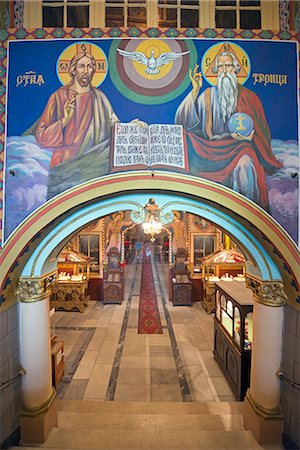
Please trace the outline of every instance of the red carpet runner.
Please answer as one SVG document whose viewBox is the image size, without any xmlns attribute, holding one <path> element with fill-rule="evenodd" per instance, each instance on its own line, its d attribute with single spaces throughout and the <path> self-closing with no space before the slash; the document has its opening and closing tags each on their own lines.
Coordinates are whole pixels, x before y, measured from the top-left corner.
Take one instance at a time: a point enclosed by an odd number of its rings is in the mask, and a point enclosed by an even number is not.
<svg viewBox="0 0 300 450">
<path fill-rule="evenodd" d="M 151 263 L 151 256 L 146 256 L 144 250 L 143 255 L 141 281 L 140 296 L 139 309 L 138 332 L 140 334 L 163 334 L 158 307 Z"/>
</svg>

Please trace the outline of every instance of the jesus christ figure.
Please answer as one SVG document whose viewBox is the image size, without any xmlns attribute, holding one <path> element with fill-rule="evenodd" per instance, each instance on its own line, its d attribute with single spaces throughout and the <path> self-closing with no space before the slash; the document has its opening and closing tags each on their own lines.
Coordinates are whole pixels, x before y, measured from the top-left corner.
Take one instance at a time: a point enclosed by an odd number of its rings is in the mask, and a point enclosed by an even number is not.
<svg viewBox="0 0 300 450">
<path fill-rule="evenodd" d="M 51 95 L 38 123 L 35 136 L 39 146 L 53 149 L 48 182 L 48 199 L 69 188 L 97 177 L 108 174 L 109 170 L 110 137 L 112 125 L 120 121 L 105 94 L 92 86 L 92 81 L 96 68 L 96 62 L 92 54 L 82 50 L 71 59 L 68 71 L 71 78 L 70 82 L 56 91 Z M 136 118 L 134 122 L 141 126 L 146 124 Z"/>
<path fill-rule="evenodd" d="M 95 58 L 89 53 L 84 51 L 76 54 L 70 62 L 69 68 L 70 82 L 53 93 L 50 97 L 38 124 L 35 135 L 40 146 L 53 149 L 48 182 L 48 199 L 62 191 L 80 183 L 107 173 L 109 167 L 110 131 L 112 126 L 119 120 L 105 94 L 92 86 L 91 82 L 96 68 Z"/>
</svg>

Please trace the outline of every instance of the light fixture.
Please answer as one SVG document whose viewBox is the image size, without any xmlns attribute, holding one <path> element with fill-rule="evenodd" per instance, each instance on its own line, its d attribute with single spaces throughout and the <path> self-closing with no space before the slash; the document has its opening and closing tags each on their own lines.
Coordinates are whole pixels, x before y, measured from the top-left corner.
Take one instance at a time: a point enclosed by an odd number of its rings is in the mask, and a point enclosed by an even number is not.
<svg viewBox="0 0 300 450">
<path fill-rule="evenodd" d="M 154 242 L 155 240 L 155 235 L 161 233 L 163 225 L 159 219 L 159 215 L 160 211 L 153 198 L 150 198 L 149 201 L 145 207 L 145 218 L 143 224 L 142 222 L 142 227 L 145 234 L 150 234 L 151 236 L 150 242 Z"/>
<path fill-rule="evenodd" d="M 155 240 L 155 235 L 161 233 L 162 229 L 162 223 L 152 214 L 148 214 L 146 217 L 145 221 L 142 225 L 143 230 L 145 234 L 150 234 L 151 236 L 150 242 L 154 242 Z"/>
<path fill-rule="evenodd" d="M 142 225 L 143 233 L 152 235 L 150 241 L 153 242 L 155 241 L 155 235 L 160 234 L 164 226 L 169 224 L 173 221 L 174 217 L 173 212 L 168 210 L 165 213 L 165 206 L 161 210 L 156 203 L 154 198 L 150 198 L 147 204 L 143 207 L 140 205 L 136 210 L 132 210 L 130 214 L 131 219 L 134 223 Z"/>
</svg>

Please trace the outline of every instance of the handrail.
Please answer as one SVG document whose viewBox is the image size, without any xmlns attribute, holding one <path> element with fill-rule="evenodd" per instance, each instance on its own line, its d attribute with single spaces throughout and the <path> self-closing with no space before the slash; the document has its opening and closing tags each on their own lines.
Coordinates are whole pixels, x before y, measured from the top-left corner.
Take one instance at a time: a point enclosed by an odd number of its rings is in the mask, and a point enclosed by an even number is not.
<svg viewBox="0 0 300 450">
<path fill-rule="evenodd" d="M 284 375 L 283 372 L 279 372 L 278 375 L 278 376 L 281 381 L 285 381 L 286 382 L 293 387 L 297 389 L 300 389 L 300 384 L 295 382 L 289 378 Z"/>
<path fill-rule="evenodd" d="M 21 367 L 18 373 L 11 378 L 6 381 L 0 383 L 0 391 L 7 387 L 11 384 L 17 379 L 24 376 L 26 374 L 26 370 L 25 369 Z"/>
</svg>

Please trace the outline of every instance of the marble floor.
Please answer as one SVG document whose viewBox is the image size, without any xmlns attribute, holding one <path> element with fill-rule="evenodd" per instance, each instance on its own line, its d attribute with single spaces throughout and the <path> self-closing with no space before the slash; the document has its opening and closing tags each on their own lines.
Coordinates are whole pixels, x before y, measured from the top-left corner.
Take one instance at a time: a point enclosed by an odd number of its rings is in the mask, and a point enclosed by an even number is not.
<svg viewBox="0 0 300 450">
<path fill-rule="evenodd" d="M 64 343 L 65 374 L 57 390 L 58 399 L 81 400 L 103 400 L 153 402 L 224 402 L 236 401 L 233 394 L 219 367 L 213 357 L 213 317 L 206 314 L 199 303 L 194 303 L 192 307 L 174 306 L 168 301 L 167 275 L 168 267 L 162 264 L 152 264 L 158 303 L 163 330 L 163 334 L 147 335 L 137 333 L 141 264 L 133 264 L 125 266 L 125 299 L 121 305 L 104 305 L 100 302 L 91 300 L 83 313 L 56 311 L 51 318 L 52 333 Z"/>
</svg>

